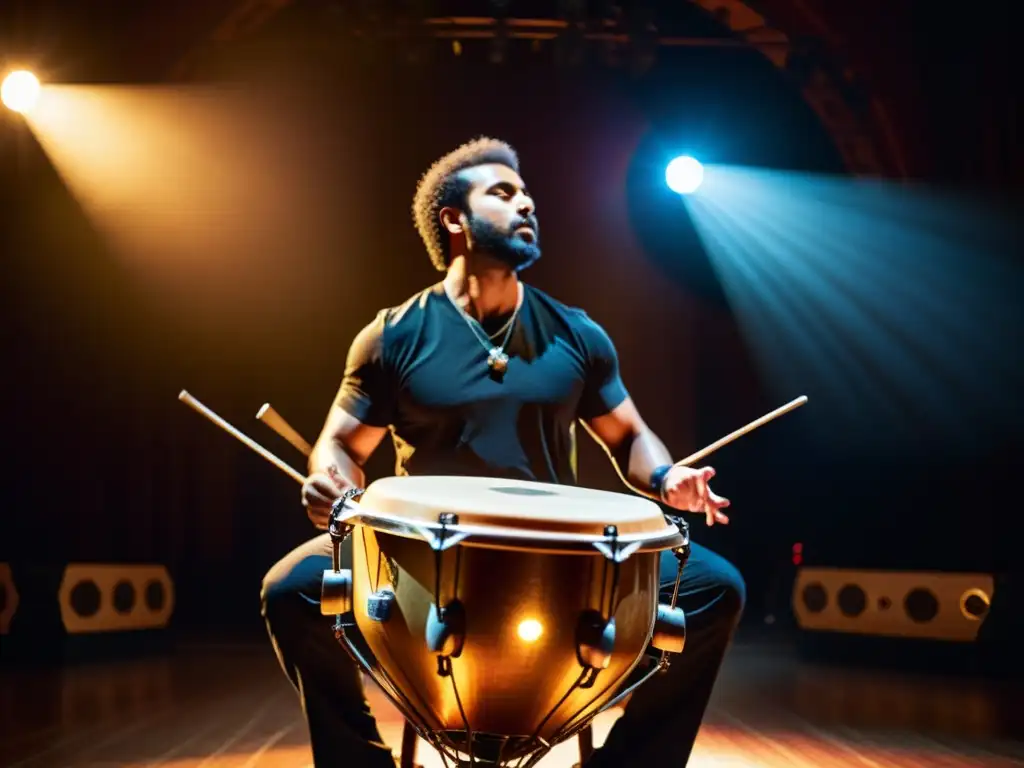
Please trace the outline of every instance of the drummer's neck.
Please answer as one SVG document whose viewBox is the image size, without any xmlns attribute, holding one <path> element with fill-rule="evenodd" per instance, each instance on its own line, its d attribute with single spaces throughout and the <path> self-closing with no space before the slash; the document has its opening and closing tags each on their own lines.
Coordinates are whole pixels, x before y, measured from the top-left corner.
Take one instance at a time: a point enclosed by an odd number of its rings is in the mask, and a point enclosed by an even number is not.
<svg viewBox="0 0 1024 768">
<path fill-rule="evenodd" d="M 517 273 L 506 265 L 491 257 L 475 253 L 472 259 L 465 255 L 459 255 L 452 259 L 444 283 L 449 295 L 467 312 L 477 319 L 482 320 L 490 316 L 510 313 L 515 309 L 519 299 L 519 282 Z"/>
</svg>

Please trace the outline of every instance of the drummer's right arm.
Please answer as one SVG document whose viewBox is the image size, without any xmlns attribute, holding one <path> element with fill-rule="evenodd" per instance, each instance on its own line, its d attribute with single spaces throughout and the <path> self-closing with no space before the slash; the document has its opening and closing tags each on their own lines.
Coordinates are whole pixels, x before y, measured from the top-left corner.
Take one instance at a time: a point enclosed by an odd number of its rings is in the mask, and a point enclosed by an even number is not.
<svg viewBox="0 0 1024 768">
<path fill-rule="evenodd" d="M 384 356 L 383 345 L 388 312 L 382 310 L 374 320 L 357 334 L 349 349 L 343 378 L 320 435 L 309 457 L 310 474 L 323 473 L 335 475 L 336 484 L 348 487 L 364 487 L 365 478 L 362 467 L 379 445 L 385 435 L 392 416 L 393 389 Z"/>
<path fill-rule="evenodd" d="M 310 474 L 319 473 L 334 475 L 336 481 L 343 480 L 346 487 L 364 487 L 365 479 L 362 467 L 379 445 L 387 432 L 387 428 L 365 424 L 335 403 L 330 410 L 321 433 L 309 456 L 308 467 Z"/>
<path fill-rule="evenodd" d="M 365 488 L 365 477 L 362 466 L 380 442 L 387 429 L 364 424 L 335 403 L 328 414 L 324 427 L 309 456 L 309 476 L 302 487 L 302 502 L 311 521 L 318 529 L 326 529 L 334 501 L 349 488 Z"/>
</svg>

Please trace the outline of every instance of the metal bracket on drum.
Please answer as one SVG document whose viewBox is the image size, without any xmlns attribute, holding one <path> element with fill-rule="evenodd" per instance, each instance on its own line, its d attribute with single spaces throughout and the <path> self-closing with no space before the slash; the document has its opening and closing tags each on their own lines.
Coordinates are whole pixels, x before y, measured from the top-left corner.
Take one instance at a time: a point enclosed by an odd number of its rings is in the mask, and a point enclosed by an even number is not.
<svg viewBox="0 0 1024 768">
<path fill-rule="evenodd" d="M 333 565 L 336 571 L 340 569 L 340 546 L 351 532 L 354 526 L 349 520 L 359 515 L 358 508 L 354 509 L 348 508 L 349 502 L 365 493 L 364 489 L 353 488 L 346 491 L 337 499 L 333 502 L 328 524 L 328 530 L 333 544 Z"/>
<path fill-rule="evenodd" d="M 333 503 L 328 524 L 328 530 L 332 544 L 332 568 L 323 572 L 320 607 L 322 615 L 336 615 L 340 626 L 342 615 L 352 611 L 353 590 L 351 569 L 341 569 L 341 545 L 350 534 L 354 526 L 348 521 L 358 514 L 358 510 L 349 509 L 347 505 L 350 501 L 363 493 L 363 489 L 354 488 L 346 491 Z"/>
<path fill-rule="evenodd" d="M 581 689 L 593 686 L 600 671 L 608 667 L 614 650 L 616 635 L 614 613 L 617 602 L 621 564 L 640 547 L 639 541 L 624 545 L 619 540 L 617 526 L 609 525 L 604 528 L 605 541 L 594 542 L 594 546 L 605 558 L 605 569 L 602 575 L 602 584 L 607 583 L 609 566 L 612 570 L 611 579 L 612 583 L 607 602 L 599 610 L 587 609 L 578 618 L 576 630 L 577 659 L 586 672 L 580 684 Z M 604 592 L 602 586 L 602 602 L 604 602 Z"/>
<path fill-rule="evenodd" d="M 661 651 L 660 657 L 642 677 L 620 691 L 602 706 L 600 711 L 605 711 L 613 707 L 670 665 L 669 654 L 682 652 L 685 642 L 686 625 L 684 612 L 676 606 L 683 569 L 690 553 L 689 524 L 680 517 L 666 515 L 667 519 L 677 527 L 682 542 L 671 550 L 678 560 L 677 574 L 670 604 L 658 604 L 650 646 Z M 582 688 L 593 687 L 601 664 L 606 668 L 614 646 L 614 619 L 605 620 L 601 612 L 591 609 L 581 614 L 577 627 L 577 654 L 584 671 L 576 685 Z M 614 526 L 609 526 L 604 530 L 608 540 L 598 547 L 615 569 L 626 557 L 619 556 L 624 550 L 616 540 L 617 532 Z M 579 732 L 591 721 L 587 720 L 578 721 L 578 715 L 566 724 L 553 740 L 557 744 Z M 609 611 L 614 607 L 615 586 Z M 617 575 L 614 580 L 617 588 Z"/>
<path fill-rule="evenodd" d="M 624 544 L 619 540 L 617 527 L 613 525 L 607 525 L 604 530 L 605 540 L 593 542 L 593 546 L 603 555 L 617 565 L 625 561 L 631 556 L 642 546 L 642 542 L 638 541 L 628 544 Z"/>
<path fill-rule="evenodd" d="M 350 506 L 350 502 L 364 493 L 363 489 L 354 488 L 347 491 L 333 503 L 328 525 L 328 530 L 332 543 L 332 569 L 324 571 L 321 596 L 321 614 L 337 616 L 333 629 L 335 639 L 356 665 L 375 679 L 385 694 L 419 735 L 429 741 L 441 752 L 442 747 L 415 708 L 393 679 L 372 660 L 372 653 L 359 639 L 347 635 L 346 628 L 354 626 L 353 607 L 353 578 L 351 569 L 341 569 L 341 546 L 354 529 L 353 519 L 360 516 L 360 510 Z M 390 618 L 394 606 L 395 594 L 390 588 L 384 588 L 368 596 L 367 615 L 370 620 L 383 622 Z"/>
<path fill-rule="evenodd" d="M 452 598 L 442 606 L 441 599 L 441 579 L 445 551 L 456 545 L 467 537 L 467 533 L 450 531 L 449 526 L 458 526 L 458 516 L 453 513 L 442 513 L 438 519 L 440 529 L 436 534 L 431 529 L 423 527 L 424 537 L 435 553 L 434 605 L 428 612 L 425 634 L 426 643 L 431 652 L 437 654 L 438 676 L 445 677 L 451 676 L 451 658 L 459 658 L 464 645 L 466 621 L 465 610 L 458 598 L 458 588 L 461 565 L 461 551 L 456 548 L 453 581 Z"/>
<path fill-rule="evenodd" d="M 690 547 L 689 524 L 680 516 L 666 514 L 665 516 L 670 522 L 676 526 L 682 538 L 682 543 L 671 550 L 684 565 L 690 554 Z"/>
<path fill-rule="evenodd" d="M 413 523 L 409 524 L 426 542 L 435 552 L 440 553 L 458 544 L 470 536 L 470 532 L 460 531 L 449 531 L 448 526 L 458 525 L 458 516 L 453 513 L 442 513 L 439 517 L 440 530 L 436 531 L 431 527 Z"/>
<path fill-rule="evenodd" d="M 578 661 L 583 667 L 594 672 L 580 687 L 591 687 L 598 671 L 605 669 L 609 666 L 614 649 L 616 637 L 616 627 L 614 617 L 608 617 L 600 611 L 588 609 L 581 614 L 577 622 L 576 637 Z"/>
<path fill-rule="evenodd" d="M 672 550 L 678 561 L 677 573 L 670 604 L 658 604 L 656 620 L 650 645 L 654 648 L 661 651 L 661 655 L 658 667 L 663 671 L 669 667 L 668 653 L 681 653 L 685 647 L 686 631 L 686 622 L 685 613 L 677 605 L 682 573 L 690 554 L 689 524 L 681 517 L 672 515 L 666 515 L 667 519 L 677 526 L 683 542 Z"/>
</svg>

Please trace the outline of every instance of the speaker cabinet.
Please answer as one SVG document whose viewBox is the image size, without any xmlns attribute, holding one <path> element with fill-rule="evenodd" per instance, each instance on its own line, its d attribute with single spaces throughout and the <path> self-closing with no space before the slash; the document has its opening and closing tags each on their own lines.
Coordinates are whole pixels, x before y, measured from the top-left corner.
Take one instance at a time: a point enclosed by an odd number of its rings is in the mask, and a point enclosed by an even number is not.
<svg viewBox="0 0 1024 768">
<path fill-rule="evenodd" d="M 805 630 L 973 643 L 988 612 L 994 591 L 994 579 L 990 574 L 967 573 L 913 572 L 804 567 L 798 570 L 792 602 L 798 625 Z"/>
<path fill-rule="evenodd" d="M 173 583 L 166 569 L 161 565 L 134 565 L 77 563 L 69 564 L 65 570 L 59 592 L 60 613 L 65 629 L 70 634 L 126 631 L 166 628 L 173 611 L 174 601 Z"/>
</svg>

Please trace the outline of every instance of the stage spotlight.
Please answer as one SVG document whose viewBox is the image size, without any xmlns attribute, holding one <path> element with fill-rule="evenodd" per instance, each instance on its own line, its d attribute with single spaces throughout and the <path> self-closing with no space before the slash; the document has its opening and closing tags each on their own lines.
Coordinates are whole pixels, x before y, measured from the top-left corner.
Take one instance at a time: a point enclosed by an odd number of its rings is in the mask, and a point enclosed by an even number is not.
<svg viewBox="0 0 1024 768">
<path fill-rule="evenodd" d="M 517 635 L 524 641 L 530 643 L 534 642 L 540 638 L 543 633 L 543 625 L 535 619 L 530 618 L 520 622 L 517 628 Z"/>
<path fill-rule="evenodd" d="M 695 191 L 701 185 L 704 173 L 703 166 L 695 159 L 689 156 L 681 156 L 671 160 L 666 169 L 666 182 L 670 189 L 679 194 L 689 194 Z"/>
<path fill-rule="evenodd" d="M 23 114 L 28 112 L 34 107 L 40 92 L 40 84 L 37 78 L 30 72 L 23 70 L 19 70 L 9 73 L 0 87 L 0 98 L 5 106 L 12 110 Z"/>
</svg>

